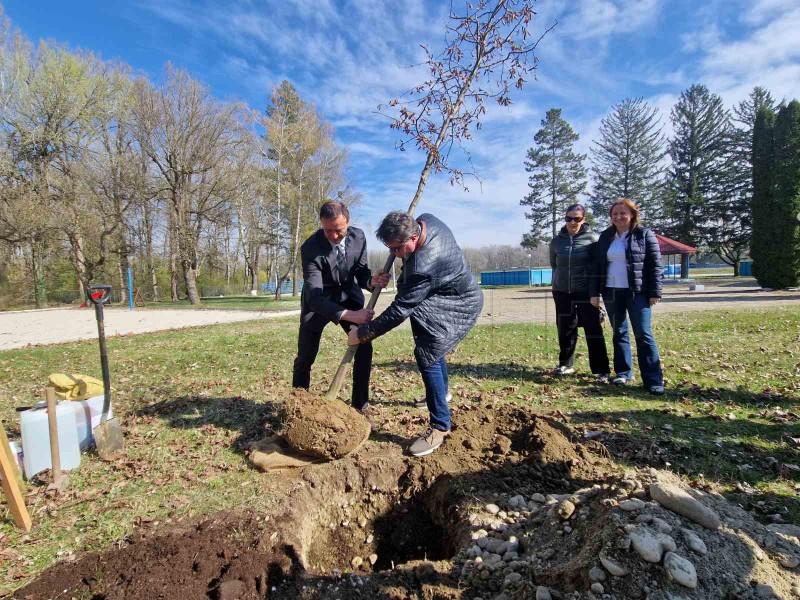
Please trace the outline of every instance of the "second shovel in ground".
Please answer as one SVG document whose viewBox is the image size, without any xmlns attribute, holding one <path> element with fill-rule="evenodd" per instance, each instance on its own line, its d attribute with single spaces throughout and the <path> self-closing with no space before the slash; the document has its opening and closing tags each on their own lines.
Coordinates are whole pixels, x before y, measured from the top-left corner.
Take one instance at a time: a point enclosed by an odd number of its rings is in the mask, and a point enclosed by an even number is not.
<svg viewBox="0 0 800 600">
<path fill-rule="evenodd" d="M 109 413 L 111 402 L 111 387 L 104 329 L 104 306 L 109 300 L 111 293 L 111 286 L 106 284 L 97 284 L 91 286 L 88 291 L 88 298 L 95 308 L 97 321 L 104 392 L 104 399 L 103 410 L 100 422 L 93 430 L 93 434 L 99 456 L 105 460 L 113 459 L 123 451 L 124 442 L 118 418 L 109 418 Z"/>
</svg>

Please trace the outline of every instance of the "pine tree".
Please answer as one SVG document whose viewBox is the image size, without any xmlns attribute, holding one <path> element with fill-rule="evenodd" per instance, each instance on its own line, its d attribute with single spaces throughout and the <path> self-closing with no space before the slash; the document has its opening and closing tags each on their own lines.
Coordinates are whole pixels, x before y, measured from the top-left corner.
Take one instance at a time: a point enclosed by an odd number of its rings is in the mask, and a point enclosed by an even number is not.
<svg viewBox="0 0 800 600">
<path fill-rule="evenodd" d="M 773 245 L 775 254 L 769 268 L 773 278 L 771 287 L 796 287 L 800 282 L 800 102 L 795 100 L 780 109 L 775 122 L 774 147 L 774 203 L 771 217 L 775 220 L 775 236 L 768 240 Z"/>
<path fill-rule="evenodd" d="M 631 198 L 639 205 L 643 220 L 648 221 L 654 217 L 663 191 L 663 173 L 662 160 L 666 154 L 665 143 L 658 111 L 641 98 L 624 100 L 613 107 L 611 113 L 601 120 L 600 141 L 595 141 L 592 153 L 593 192 L 590 203 L 596 218 L 605 222 L 608 208 L 617 198 Z"/>
<path fill-rule="evenodd" d="M 752 194 L 753 168 L 752 161 L 753 133 L 757 114 L 762 107 L 774 108 L 774 101 L 768 90 L 756 86 L 747 98 L 734 107 L 733 127 L 730 152 L 731 162 L 731 197 L 722 201 L 719 207 L 715 207 L 714 217 L 718 218 L 718 228 L 713 231 L 708 242 L 710 247 L 715 251 L 728 263 L 734 265 L 734 275 L 738 277 L 740 260 L 750 251 L 752 237 Z"/>
<path fill-rule="evenodd" d="M 762 287 L 773 287 L 770 267 L 776 258 L 774 239 L 775 233 L 773 172 L 774 162 L 774 132 L 776 116 L 774 110 L 767 106 L 762 106 L 757 113 L 754 124 L 751 159 L 752 169 L 752 195 L 751 200 L 752 222 L 752 234 L 750 255 L 753 261 L 753 273 Z"/>
<path fill-rule="evenodd" d="M 526 170 L 530 175 L 528 185 L 531 191 L 525 198 L 520 201 L 521 205 L 531 207 L 525 216 L 532 221 L 531 232 L 523 236 L 522 246 L 532 248 L 545 239 L 545 231 L 549 229 L 551 236 L 555 237 L 558 224 L 567 206 L 577 201 L 577 197 L 586 189 L 586 170 L 583 163 L 587 156 L 574 153 L 573 145 L 580 137 L 561 116 L 561 109 L 552 108 L 546 114 L 546 118 L 541 121 L 542 128 L 534 135 L 535 146 L 528 149 L 525 165 Z"/>
<path fill-rule="evenodd" d="M 683 92 L 670 114 L 675 134 L 670 143 L 669 153 L 672 163 L 668 173 L 670 192 L 666 198 L 665 214 L 667 221 L 667 235 L 692 246 L 697 246 L 704 242 L 708 245 L 719 245 L 721 212 L 731 200 L 735 187 L 732 169 L 733 159 L 732 152 L 733 130 L 728 112 L 723 107 L 721 97 L 712 93 L 703 85 L 695 84 Z"/>
</svg>

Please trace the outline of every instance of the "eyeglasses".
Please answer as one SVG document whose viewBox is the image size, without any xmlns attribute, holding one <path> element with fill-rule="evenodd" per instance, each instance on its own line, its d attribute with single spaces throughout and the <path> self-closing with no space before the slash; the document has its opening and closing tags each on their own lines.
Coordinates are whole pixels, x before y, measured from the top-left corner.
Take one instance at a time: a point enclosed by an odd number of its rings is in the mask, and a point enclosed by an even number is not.
<svg viewBox="0 0 800 600">
<path fill-rule="evenodd" d="M 569 223 L 573 222 L 578 223 L 584 220 L 584 216 L 575 217 L 565 216 L 565 222 Z"/>
</svg>

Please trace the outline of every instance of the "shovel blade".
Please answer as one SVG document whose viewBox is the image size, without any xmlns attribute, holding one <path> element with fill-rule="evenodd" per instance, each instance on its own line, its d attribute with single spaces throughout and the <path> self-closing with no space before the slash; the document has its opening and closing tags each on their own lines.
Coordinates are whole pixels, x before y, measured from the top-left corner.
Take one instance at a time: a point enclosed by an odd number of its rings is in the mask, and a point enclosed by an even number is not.
<svg viewBox="0 0 800 600">
<path fill-rule="evenodd" d="M 121 428 L 118 419 L 112 418 L 101 422 L 98 426 L 93 429 L 93 433 L 98 453 L 101 459 L 106 460 L 112 460 L 122 452 L 124 444 Z"/>
</svg>

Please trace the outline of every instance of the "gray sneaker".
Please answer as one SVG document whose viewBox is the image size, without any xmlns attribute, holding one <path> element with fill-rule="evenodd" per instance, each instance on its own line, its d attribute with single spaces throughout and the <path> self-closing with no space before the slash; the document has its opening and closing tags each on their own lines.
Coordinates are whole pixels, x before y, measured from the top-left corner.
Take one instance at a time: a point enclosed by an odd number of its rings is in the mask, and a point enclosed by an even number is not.
<svg viewBox="0 0 800 600">
<path fill-rule="evenodd" d="M 419 457 L 425 456 L 435 451 L 443 442 L 445 438 L 449 435 L 449 431 L 442 431 L 429 426 L 425 431 L 422 436 L 416 439 L 409 448 L 409 451 L 412 456 Z"/>
<path fill-rule="evenodd" d="M 414 407 L 419 408 L 427 408 L 427 402 L 425 398 L 423 398 L 418 400 L 414 400 L 413 403 Z M 452 401 L 452 394 L 448 392 L 445 399 L 448 404 Z"/>
<path fill-rule="evenodd" d="M 551 373 L 556 376 L 561 376 L 570 375 L 575 373 L 575 369 L 572 367 L 562 365 L 555 368 Z"/>
<path fill-rule="evenodd" d="M 611 383 L 615 385 L 624 386 L 633 381 L 634 380 L 630 379 L 620 376 L 615 376 L 611 381 Z"/>
</svg>

